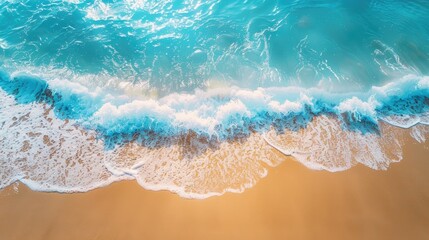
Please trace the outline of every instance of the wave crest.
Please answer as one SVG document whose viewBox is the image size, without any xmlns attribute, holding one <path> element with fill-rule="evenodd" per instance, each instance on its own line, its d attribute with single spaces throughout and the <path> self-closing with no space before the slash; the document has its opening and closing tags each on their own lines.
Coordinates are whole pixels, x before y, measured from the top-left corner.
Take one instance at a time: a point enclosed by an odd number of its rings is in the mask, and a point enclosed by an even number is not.
<svg viewBox="0 0 429 240">
<path fill-rule="evenodd" d="M 185 197 L 203 198 L 228 192 L 240 192 L 250 187 L 267 174 L 268 168 L 280 164 L 289 155 L 311 169 L 338 171 L 345 170 L 359 163 L 378 170 L 387 169 L 390 164 L 401 160 L 403 140 L 409 135 L 423 143 L 428 136 L 429 77 L 410 76 L 381 87 L 374 87 L 367 93 L 334 94 L 315 89 L 285 88 L 273 88 L 250 90 L 235 88 L 204 91 L 199 90 L 192 94 L 172 94 L 159 99 L 138 100 L 126 95 L 113 97 L 105 88 L 90 92 L 85 86 L 75 83 L 64 86 L 55 82 L 25 75 L 10 76 L 3 72 L 0 77 L 0 120 L 1 126 L 0 153 L 1 176 L 0 189 L 18 180 L 35 190 L 66 192 L 87 191 L 119 180 L 136 179 L 144 188 L 156 190 L 170 190 Z"/>
</svg>

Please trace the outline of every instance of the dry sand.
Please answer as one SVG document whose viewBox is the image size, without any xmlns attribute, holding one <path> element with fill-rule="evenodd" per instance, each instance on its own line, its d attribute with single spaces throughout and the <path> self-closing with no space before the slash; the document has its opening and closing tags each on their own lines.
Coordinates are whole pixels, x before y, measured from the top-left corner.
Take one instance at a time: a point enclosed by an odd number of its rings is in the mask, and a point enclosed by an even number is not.
<svg viewBox="0 0 429 240">
<path fill-rule="evenodd" d="M 428 146 L 409 143 L 405 148 L 405 158 L 402 162 L 394 164 L 386 171 L 375 171 L 359 165 L 348 171 L 334 173 L 310 170 L 290 159 L 270 171 L 269 175 L 254 187 L 241 194 L 228 194 L 203 200 L 188 200 L 168 192 L 156 192 L 144 190 L 133 181 L 116 183 L 104 188 L 80 194 L 65 194 L 33 192 L 21 184 L 16 194 L 11 187 L 0 193 L 0 239 L 9 240 L 20 239 L 43 240 L 136 239 L 235 239 L 417 239 L 429 239 L 429 153 Z"/>
</svg>

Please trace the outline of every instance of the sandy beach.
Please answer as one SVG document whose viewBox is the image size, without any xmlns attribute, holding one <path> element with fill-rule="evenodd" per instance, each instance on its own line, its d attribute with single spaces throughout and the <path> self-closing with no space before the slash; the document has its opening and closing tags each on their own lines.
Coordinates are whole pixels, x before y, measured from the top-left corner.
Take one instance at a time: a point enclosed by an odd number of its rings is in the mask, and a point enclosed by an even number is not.
<svg viewBox="0 0 429 240">
<path fill-rule="evenodd" d="M 429 1 L 299 0 L 288 1 L 176 0 L 0 0 L 0 240 L 326 240 L 429 240 Z"/>
<path fill-rule="evenodd" d="M 391 166 L 387 171 L 375 171 L 363 166 L 357 166 L 347 171 L 334 173 L 310 170 L 289 158 L 278 167 L 271 169 L 267 177 L 263 179 L 254 187 L 241 194 L 228 194 L 203 200 L 184 199 L 167 191 L 157 192 L 144 190 L 134 181 L 115 183 L 107 187 L 85 193 L 65 194 L 34 192 L 22 184 L 3 190 L 0 195 L 0 239 L 14 240 L 87 239 L 231 239 L 429 239 L 429 154 L 428 145 L 416 144 L 409 141 L 404 149 L 404 160 Z"/>
</svg>

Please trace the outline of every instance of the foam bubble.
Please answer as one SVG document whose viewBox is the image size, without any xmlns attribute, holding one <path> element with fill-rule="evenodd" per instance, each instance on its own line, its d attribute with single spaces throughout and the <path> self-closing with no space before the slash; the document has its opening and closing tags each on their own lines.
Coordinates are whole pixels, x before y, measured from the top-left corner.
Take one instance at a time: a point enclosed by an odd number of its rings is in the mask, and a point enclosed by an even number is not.
<svg viewBox="0 0 429 240">
<path fill-rule="evenodd" d="M 159 147 L 145 147 L 135 143 L 131 143 L 115 149 L 115 155 L 121 156 L 127 161 L 118 161 L 114 159 L 109 159 L 106 164 L 113 172 L 125 174 L 132 174 L 143 188 L 154 190 L 170 190 L 184 197 L 203 198 L 228 192 L 240 192 L 252 186 L 261 178 L 267 175 L 267 166 L 274 166 L 283 160 L 282 156 L 275 153 L 264 141 L 259 135 L 253 135 L 248 138 L 236 141 L 227 142 L 211 141 L 199 137 L 192 132 L 179 138 L 169 140 Z"/>
<path fill-rule="evenodd" d="M 119 180 L 134 179 L 146 189 L 172 191 L 184 197 L 204 198 L 230 192 L 240 192 L 250 187 L 267 174 L 269 167 L 273 167 L 284 161 L 285 156 L 291 156 L 313 170 L 342 171 L 359 164 L 378 170 L 386 170 L 390 164 L 401 160 L 403 140 L 408 133 L 420 143 L 427 139 L 428 107 L 427 77 L 411 76 L 372 90 L 366 93 L 335 94 L 313 89 L 289 88 L 276 88 L 249 90 L 233 87 L 229 89 L 198 90 L 193 94 L 172 94 L 159 99 L 134 99 L 129 95 L 122 101 L 110 101 L 115 93 L 100 88 L 93 91 L 78 83 L 54 79 L 49 81 L 24 75 L 9 76 L 3 72 L 0 79 L 0 101 L 0 148 L 0 189 L 20 180 L 34 190 L 66 192 L 87 191 Z"/>
<path fill-rule="evenodd" d="M 344 130 L 340 121 L 334 118 L 326 116 L 321 116 L 316 118 L 304 128 L 297 131 L 286 130 L 283 134 L 272 130 L 265 134 L 270 144 L 284 153 L 293 156 L 300 162 L 311 169 L 333 171 L 343 171 L 348 169 L 359 163 L 376 170 L 385 170 L 391 163 L 400 161 L 402 157 L 401 145 L 401 130 L 387 125 L 382 125 L 379 132 L 371 133 L 364 133 L 357 131 Z"/>
<path fill-rule="evenodd" d="M 411 128 L 411 135 L 417 142 L 421 143 L 425 143 L 427 138 L 429 137 L 429 126 L 427 125 L 417 125 Z"/>
<path fill-rule="evenodd" d="M 4 187 L 15 181 L 19 180 L 35 190 L 42 191 L 74 192 L 85 191 L 106 185 L 120 178 L 113 177 L 103 164 L 104 149 L 102 143 L 95 140 L 95 132 L 87 132 L 76 126 L 74 121 L 57 119 L 47 105 L 34 103 L 27 105 L 17 105 L 15 101 L 0 89 L 0 97 L 2 104 L 0 110 L 0 122 L 2 126 L 0 130 L 0 149 L 1 180 L 0 187 Z"/>
</svg>

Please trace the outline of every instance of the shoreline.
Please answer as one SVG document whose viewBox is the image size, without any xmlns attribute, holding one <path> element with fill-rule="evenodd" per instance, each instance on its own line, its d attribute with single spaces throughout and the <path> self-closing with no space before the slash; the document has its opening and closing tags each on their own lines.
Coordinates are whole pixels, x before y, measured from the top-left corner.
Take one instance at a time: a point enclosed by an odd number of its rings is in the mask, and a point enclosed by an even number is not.
<svg viewBox="0 0 429 240">
<path fill-rule="evenodd" d="M 264 239 L 406 239 L 429 239 L 429 177 L 428 144 L 416 144 L 408 139 L 404 147 L 404 158 L 401 162 L 392 164 L 387 171 L 376 171 L 361 165 L 342 172 L 314 171 L 289 158 L 277 167 L 270 169 L 268 176 L 259 181 L 255 186 L 239 194 L 231 193 L 202 200 L 193 200 L 181 198 L 177 195 L 166 191 L 151 191 L 143 189 L 135 181 L 123 181 L 114 183 L 106 187 L 83 193 L 66 194 L 35 192 L 20 183 L 16 194 L 11 186 L 0 193 L 0 238 L 5 239 L 83 239 Z"/>
</svg>

